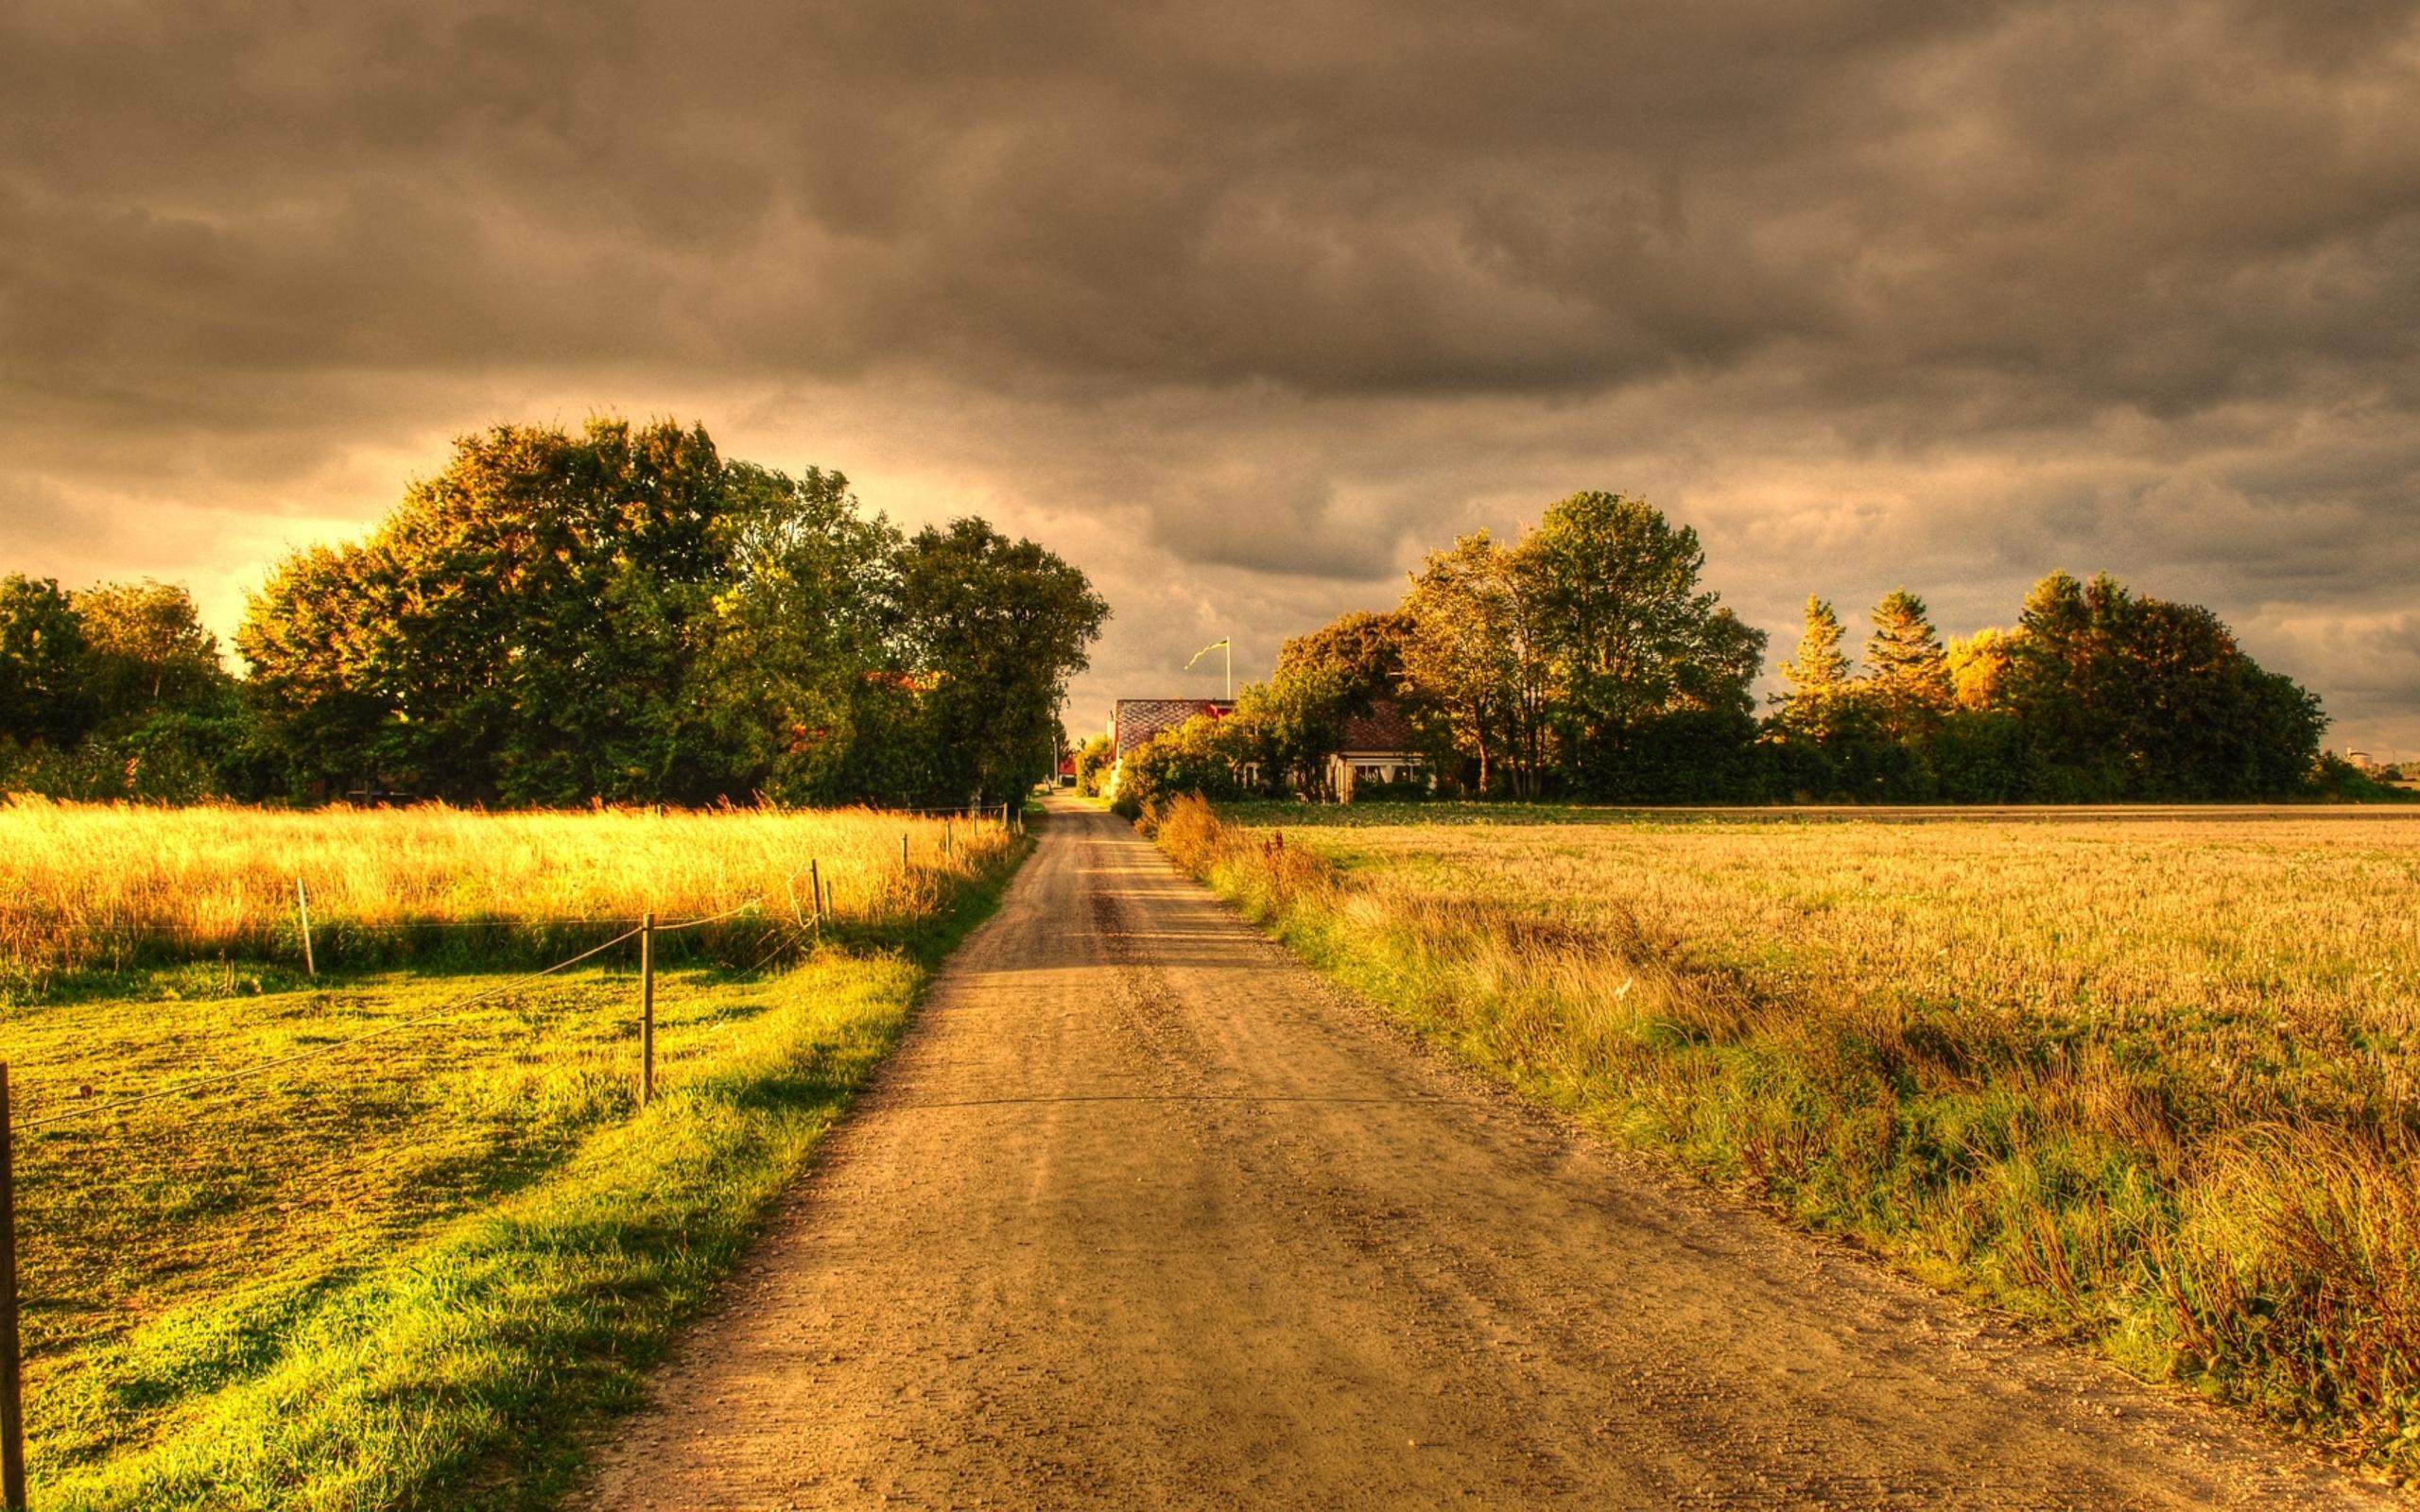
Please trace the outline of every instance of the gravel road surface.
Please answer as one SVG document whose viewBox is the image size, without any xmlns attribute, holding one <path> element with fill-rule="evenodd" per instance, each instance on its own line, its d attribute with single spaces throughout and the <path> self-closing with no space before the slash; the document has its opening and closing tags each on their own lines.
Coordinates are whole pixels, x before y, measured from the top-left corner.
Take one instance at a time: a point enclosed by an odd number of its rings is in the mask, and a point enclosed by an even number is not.
<svg viewBox="0 0 2420 1512">
<path fill-rule="evenodd" d="M 649 1407 L 614 1426 L 573 1505 L 610 1508 L 927 1507 L 2269 1508 L 2402 1505 L 2242 1420 L 2129 1379 L 2078 1352 L 2034 1343 L 1873 1264 L 1526 1108 L 1450 1065 L 1261 938 L 1115 819 L 1062 802 L 997 913 L 953 958 L 902 1047 L 708 1317 L 654 1381 Z"/>
</svg>

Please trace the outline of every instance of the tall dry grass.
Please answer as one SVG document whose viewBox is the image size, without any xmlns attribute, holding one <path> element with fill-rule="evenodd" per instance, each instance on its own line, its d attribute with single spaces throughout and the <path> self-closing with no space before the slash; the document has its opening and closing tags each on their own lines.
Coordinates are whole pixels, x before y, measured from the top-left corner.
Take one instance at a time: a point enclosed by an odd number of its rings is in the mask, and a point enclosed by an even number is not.
<svg viewBox="0 0 2420 1512">
<path fill-rule="evenodd" d="M 578 944 L 586 921 L 632 920 L 650 908 L 665 919 L 708 916 L 753 903 L 752 919 L 797 923 L 812 916 L 811 860 L 841 922 L 886 923 L 924 916 L 1002 850 L 1009 840 L 999 822 L 865 811 L 620 811 L 492 814 L 441 807 L 284 812 L 224 806 L 180 808 L 59 803 L 20 797 L 0 809 L 0 988 L 37 988 L 63 971 L 212 955 L 300 957 L 299 878 L 307 889 L 316 943 L 332 962 L 385 960 L 451 943 L 476 958 Z"/>
<path fill-rule="evenodd" d="M 1851 1235 L 1927 1278 L 2102 1346 L 2133 1369 L 2188 1380 L 2308 1430 L 2352 1455 L 2403 1475 L 2420 1473 L 2420 1112 L 2411 1060 L 2420 1030 L 2420 822 L 2274 820 L 1924 824 L 1644 822 L 1445 824 L 1262 810 L 1235 824 L 1192 802 L 1161 816 L 1159 843 L 1325 969 L 1391 1005 L 1471 1061 L 1631 1141 L 1674 1152 L 1712 1177 L 1758 1190 L 1805 1223 Z"/>
</svg>

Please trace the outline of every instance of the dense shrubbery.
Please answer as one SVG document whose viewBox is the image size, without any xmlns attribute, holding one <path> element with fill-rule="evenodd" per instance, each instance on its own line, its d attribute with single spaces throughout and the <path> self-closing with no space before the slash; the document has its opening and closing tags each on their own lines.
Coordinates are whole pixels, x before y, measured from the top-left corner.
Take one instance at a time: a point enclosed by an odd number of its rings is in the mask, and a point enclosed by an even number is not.
<svg viewBox="0 0 2420 1512">
<path fill-rule="evenodd" d="M 182 590 L 124 585 L 76 595 L 18 577 L 0 587 L 0 753 L 9 786 L 85 798 L 417 796 L 510 805 L 721 800 L 958 802 L 1018 793 L 1048 770 L 1063 689 L 1108 611 L 1079 570 L 974 518 L 907 536 L 860 509 L 842 476 L 811 468 L 799 477 L 722 457 L 702 430 L 598 419 L 581 432 L 506 426 L 462 439 L 445 471 L 410 488 L 401 507 L 363 542 L 297 552 L 254 596 L 236 643 L 252 674 L 242 684 L 224 672 Z"/>
</svg>

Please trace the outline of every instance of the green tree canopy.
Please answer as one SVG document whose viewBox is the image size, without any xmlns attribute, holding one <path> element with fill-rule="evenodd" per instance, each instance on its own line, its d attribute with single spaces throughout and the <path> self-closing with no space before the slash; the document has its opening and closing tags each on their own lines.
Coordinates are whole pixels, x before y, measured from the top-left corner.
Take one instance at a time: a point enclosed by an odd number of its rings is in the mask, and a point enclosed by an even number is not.
<svg viewBox="0 0 2420 1512">
<path fill-rule="evenodd" d="M 221 664 L 216 638 L 203 627 L 190 593 L 182 586 L 146 581 L 108 583 L 70 595 L 88 645 L 87 681 L 102 722 L 133 720 L 161 710 L 198 713 L 222 711 L 233 695 L 235 682 Z"/>
<path fill-rule="evenodd" d="M 257 593 L 237 641 L 272 729 L 302 778 L 334 790 L 355 786 L 513 804 L 870 797 L 918 801 L 959 801 L 1046 765 L 1059 691 L 1106 612 L 1080 575 L 1029 542 L 1010 542 L 974 520 L 904 541 L 882 518 L 862 516 L 843 476 L 810 468 L 800 477 L 721 456 L 702 428 L 598 418 L 579 431 L 505 425 L 460 440 L 446 469 L 409 489 L 402 507 L 362 543 L 298 552 Z"/>
<path fill-rule="evenodd" d="M 1402 609 L 1411 630 L 1403 646 L 1408 679 L 1420 693 L 1420 706 L 1456 751 L 1474 764 L 1479 793 L 1529 797 L 1539 793 L 1545 771 L 1548 671 L 1535 632 L 1537 610 L 1532 583 L 1519 571 L 1515 555 L 1496 546 L 1484 530 L 1461 537 L 1450 549 L 1431 554 L 1412 581 Z"/>
<path fill-rule="evenodd" d="M 94 724 L 97 710 L 88 679 L 88 644 L 83 626 L 71 601 L 55 581 L 12 575 L 0 581 L 0 739 L 67 747 L 81 739 Z"/>
<path fill-rule="evenodd" d="M 1082 573 L 1031 541 L 1011 540 L 979 519 L 963 518 L 943 528 L 927 527 L 908 541 L 899 561 L 898 627 L 907 663 L 933 678 L 931 733 L 940 765 L 936 777 L 942 800 L 977 798 L 993 802 L 1021 792 L 1047 774 L 1055 759 L 1061 696 L 1067 679 L 1089 665 L 1087 649 L 1110 612 Z"/>
<path fill-rule="evenodd" d="M 1647 501 L 1593 490 L 1571 495 L 1552 506 L 1519 548 L 1519 570 L 1537 606 L 1537 635 L 1557 691 L 1552 720 L 1564 747 L 1564 761 L 1582 788 L 1600 797 L 1685 797 L 1712 746 L 1744 746 L 1753 733 L 1754 684 L 1762 668 L 1766 636 L 1738 620 L 1700 582 L 1705 556 L 1694 529 L 1674 524 Z"/>
<path fill-rule="evenodd" d="M 1282 665 L 1269 682 L 1252 684 L 1243 689 L 1229 723 L 1253 746 L 1253 757 L 1270 781 L 1284 774 L 1304 796 L 1322 799 L 1335 797 L 1330 778 L 1330 760 L 1343 749 L 1345 721 L 1360 704 L 1365 707 L 1368 685 L 1344 665 L 1298 662 L 1294 666 Z"/>
<path fill-rule="evenodd" d="M 1406 649 L 1411 629 L 1407 614 L 1397 611 L 1351 611 L 1305 635 L 1284 641 L 1275 665 L 1278 675 L 1300 670 L 1334 670 L 1347 679 L 1347 695 L 1357 713 L 1377 700 L 1400 698 L 1406 679 Z"/>
<path fill-rule="evenodd" d="M 2315 697 L 2287 678 L 2267 672 L 2242 651 L 2229 628 L 2207 609 L 2134 594 L 2105 574 L 2086 584 L 2056 572 L 2033 587 L 2010 651 L 2006 696 L 2027 730 L 2042 797 L 2066 799 L 2248 798 L 2285 795 L 2303 785 L 2314 765 L 2326 721 Z"/>
</svg>

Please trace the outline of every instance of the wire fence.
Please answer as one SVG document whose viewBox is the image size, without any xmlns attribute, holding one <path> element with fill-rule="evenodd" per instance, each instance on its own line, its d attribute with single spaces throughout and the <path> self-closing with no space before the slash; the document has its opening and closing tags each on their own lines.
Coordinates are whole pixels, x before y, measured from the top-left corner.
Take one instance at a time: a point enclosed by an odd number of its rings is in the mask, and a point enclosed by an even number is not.
<svg viewBox="0 0 2420 1512">
<path fill-rule="evenodd" d="M 251 899 L 243 916 L 219 923 L 111 917 L 60 919 L 37 907 L 0 908 L 0 977 L 14 972 L 36 980 L 89 969 L 110 971 L 168 964 L 219 965 L 235 956 L 301 965 L 315 979 L 323 965 L 397 961 L 454 939 L 479 950 L 478 941 L 522 936 L 530 954 L 585 941 L 579 933 L 635 928 L 639 913 L 500 913 L 477 917 L 359 917 L 357 913 L 321 912 L 320 890 L 310 878 L 292 876 L 283 915 Z M 1024 833 L 1024 817 L 1015 804 L 868 810 L 868 815 L 939 823 L 938 844 L 945 857 L 956 850 L 959 820 L 974 830 L 993 824 L 1014 835 Z M 836 911 L 821 887 L 801 888 L 807 878 L 804 868 L 779 885 L 794 922 Z M 26 940 L 39 941 L 43 964 L 26 964 Z M 725 920 L 706 918 L 682 926 L 700 929 Z M 904 831 L 900 837 L 903 866 L 910 841 Z"/>
<path fill-rule="evenodd" d="M 181 1099 L 197 1102 L 233 1087 L 354 1053 L 366 1044 L 430 1027 L 486 1005 L 507 1002 L 533 985 L 636 943 L 637 1053 L 631 1071 L 638 1108 L 647 1108 L 655 1091 L 658 941 L 756 918 L 766 922 L 764 944 L 742 971 L 751 975 L 785 953 L 813 947 L 835 919 L 838 882 L 818 858 L 809 856 L 783 884 L 781 900 L 760 895 L 714 912 L 664 920 L 646 911 L 634 919 L 609 915 L 556 918 L 356 921 L 321 919 L 314 929 L 307 882 L 296 879 L 296 924 L 302 961 L 315 980 L 320 968 L 320 942 L 357 934 L 595 928 L 616 930 L 609 937 L 548 963 L 401 1018 L 301 1049 L 189 1076 L 132 1094 L 95 1097 L 62 1107 L 19 1108 L 7 1060 L 0 1058 L 0 1506 L 14 1512 L 26 1506 L 23 1331 L 19 1269 L 19 1153 L 21 1139 L 82 1122 L 120 1119 L 135 1109 Z M 996 825 L 1005 836 L 1023 833 L 1023 816 L 1010 804 L 995 807 L 883 811 L 945 816 L 936 846 L 943 861 L 954 860 L 960 846 L 953 821 Z M 149 926 L 139 933 L 162 942 L 227 947 L 229 938 L 178 926 Z M 901 832 L 898 871 L 911 875 L 915 863 L 910 834 Z M 102 937 L 122 937 L 117 925 L 103 925 Z M 768 905 L 786 902 L 786 920 Z"/>
</svg>

